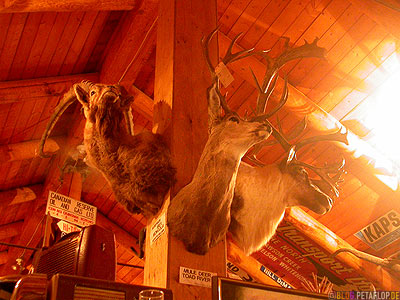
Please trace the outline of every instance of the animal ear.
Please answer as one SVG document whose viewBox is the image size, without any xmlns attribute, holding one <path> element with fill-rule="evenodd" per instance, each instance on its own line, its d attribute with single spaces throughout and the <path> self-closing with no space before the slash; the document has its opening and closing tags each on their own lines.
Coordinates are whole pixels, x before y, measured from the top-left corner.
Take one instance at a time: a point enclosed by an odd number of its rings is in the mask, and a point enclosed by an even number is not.
<svg viewBox="0 0 400 300">
<path fill-rule="evenodd" d="M 80 84 L 74 84 L 73 88 L 75 92 L 76 96 L 78 100 L 84 107 L 88 107 L 89 103 L 89 96 L 87 91 L 83 88 L 82 88 Z"/>
<path fill-rule="evenodd" d="M 118 87 L 121 93 L 121 106 L 124 108 L 129 107 L 132 103 L 134 101 L 134 97 L 128 93 L 124 86 L 120 85 L 118 85 Z"/>
<path fill-rule="evenodd" d="M 213 85 L 208 88 L 208 116 L 209 116 L 208 120 L 209 130 L 221 120 L 221 104 L 220 95 L 218 92 L 216 88 L 216 84 L 214 83 Z"/>
</svg>

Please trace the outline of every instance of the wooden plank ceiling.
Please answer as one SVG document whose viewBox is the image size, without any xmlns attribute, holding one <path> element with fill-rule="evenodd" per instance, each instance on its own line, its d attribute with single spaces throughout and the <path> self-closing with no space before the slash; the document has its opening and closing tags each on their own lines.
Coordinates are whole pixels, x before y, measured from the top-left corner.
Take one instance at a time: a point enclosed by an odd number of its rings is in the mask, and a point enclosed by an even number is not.
<svg viewBox="0 0 400 300">
<path fill-rule="evenodd" d="M 63 93 L 75 82 L 85 79 L 94 81 L 115 83 L 121 79 L 135 93 L 134 120 L 136 132 L 152 126 L 151 99 L 153 95 L 156 36 L 157 0 L 137 2 L 125 11 L 127 1 L 122 1 L 119 10 L 117 0 L 113 9 L 59 11 L 49 8 L 27 10 L 18 6 L 4 9 L 0 16 L 0 204 L 2 211 L 0 218 L 0 237 L 3 242 L 25 245 L 30 241 L 19 238 L 30 217 L 51 170 L 62 164 L 53 157 L 46 159 L 36 157 L 34 151 L 18 157 L 18 146 L 35 143 L 40 138 L 48 120 Z M 327 49 L 326 59 L 303 59 L 288 63 L 280 72 L 281 76 L 287 75 L 289 84 L 302 93 L 307 101 L 312 101 L 342 123 L 359 139 L 377 147 L 381 145 L 378 129 L 374 129 L 367 121 L 375 114 L 385 114 L 389 120 L 393 119 L 389 103 L 377 102 L 376 91 L 400 74 L 400 59 L 398 49 L 400 45 L 400 26 L 387 26 L 381 15 L 353 0 L 218 0 L 221 47 L 223 38 L 230 40 L 242 32 L 237 44 L 243 48 L 269 49 L 272 56 L 279 54 L 284 45 L 284 37 L 289 37 L 290 45 L 299 46 L 306 40 L 310 42 L 319 37 L 318 45 Z M 400 198 L 396 179 L 394 191 L 376 177 L 377 169 L 371 158 L 364 164 L 356 160 L 357 151 L 346 154 L 347 164 L 344 184 L 331 212 L 323 216 L 309 214 L 355 248 L 380 256 L 396 254 L 400 243 L 396 242 L 380 251 L 374 251 L 354 236 L 356 232 L 392 209 L 400 211 Z M 103 217 L 134 240 L 147 221 L 141 216 L 128 214 L 115 201 L 110 188 L 98 172 L 92 170 L 82 184 L 81 200 L 96 206 Z M 250 109 L 256 95 L 255 84 L 240 73 L 248 69 L 247 64 L 238 62 L 232 69 L 235 80 L 227 89 L 230 106 L 243 114 Z M 51 136 L 59 138 L 62 149 L 82 142 L 82 115 L 78 106 L 71 106 L 56 126 Z M 327 160 L 339 159 L 342 149 L 335 145 L 320 144 L 306 148 L 298 155 L 302 161 L 322 164 Z M 142 283 L 142 270 L 119 266 L 117 275 L 119 282 Z M 141 262 L 126 245 L 118 244 L 118 261 L 143 266 Z M 284 108 L 280 113 L 284 131 L 291 130 L 300 120 L 293 110 Z M 282 157 L 284 151 L 275 146 L 263 152 L 261 160 L 271 164 Z M 0 246 L 1 276 L 8 273 L 10 247 Z M 390 10 L 400 20 L 400 12 L 369 0 L 370 6 L 377 5 L 385 11 Z M 386 160 L 391 156 L 389 145 L 379 150 Z M 17 196 L 23 195 L 21 202 L 12 201 Z M 27 186 L 38 196 L 30 193 Z"/>
</svg>

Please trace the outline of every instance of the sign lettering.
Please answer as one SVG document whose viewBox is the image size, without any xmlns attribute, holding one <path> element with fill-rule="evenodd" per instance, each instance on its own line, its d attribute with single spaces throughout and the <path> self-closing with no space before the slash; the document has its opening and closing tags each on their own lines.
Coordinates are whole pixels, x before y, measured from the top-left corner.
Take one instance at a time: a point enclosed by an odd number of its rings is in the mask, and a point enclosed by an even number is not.
<svg viewBox="0 0 400 300">
<path fill-rule="evenodd" d="M 97 209 L 96 207 L 55 192 L 49 190 L 49 195 L 46 209 L 46 213 L 53 217 L 69 222 L 82 227 L 91 225 L 96 223 L 96 219 Z"/>
<path fill-rule="evenodd" d="M 188 268 L 180 266 L 179 279 L 179 283 L 181 283 L 191 285 L 199 286 L 211 288 L 212 281 L 212 277 L 217 275 L 216 273 Z"/>
<path fill-rule="evenodd" d="M 400 238 L 400 214 L 393 210 L 392 210 L 387 213 L 371 223 L 365 227 L 355 234 L 355 236 L 367 244 L 373 249 L 378 250 L 383 248 Z"/>
</svg>

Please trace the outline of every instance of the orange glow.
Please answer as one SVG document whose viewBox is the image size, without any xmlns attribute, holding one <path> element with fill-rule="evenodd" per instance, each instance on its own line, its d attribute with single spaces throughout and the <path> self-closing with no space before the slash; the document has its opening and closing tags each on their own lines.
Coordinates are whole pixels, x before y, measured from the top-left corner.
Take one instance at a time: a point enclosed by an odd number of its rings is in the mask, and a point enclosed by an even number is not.
<svg viewBox="0 0 400 300">
<path fill-rule="evenodd" d="M 391 73 L 386 81 L 374 92 L 369 101 L 369 108 L 367 113 L 363 122 L 366 126 L 372 130 L 370 142 L 377 149 L 393 161 L 400 165 L 400 140 L 398 137 L 398 132 L 400 128 L 400 63 L 397 55 L 393 55 L 390 60 L 390 70 L 385 69 L 384 73 L 390 71 Z"/>
</svg>

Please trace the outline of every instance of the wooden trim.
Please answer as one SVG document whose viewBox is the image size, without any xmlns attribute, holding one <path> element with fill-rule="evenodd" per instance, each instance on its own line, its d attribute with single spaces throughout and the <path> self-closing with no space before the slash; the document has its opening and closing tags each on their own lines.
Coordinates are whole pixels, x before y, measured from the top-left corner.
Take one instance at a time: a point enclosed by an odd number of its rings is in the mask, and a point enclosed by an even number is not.
<svg viewBox="0 0 400 300">
<path fill-rule="evenodd" d="M 87 0 L 83 1 L 75 0 L 65 0 L 61 1 L 55 0 L 48 0 L 44 1 L 40 0 L 5 0 L 0 3 L 0 13 L 10 13 L 33 12 L 55 11 L 59 12 L 66 11 L 73 12 L 77 11 L 104 10 L 130 10 L 134 8 L 138 1 L 139 0 Z"/>
<path fill-rule="evenodd" d="M 0 82 L 0 104 L 7 104 L 19 102 L 35 100 L 36 98 L 47 97 L 57 97 L 61 96 L 70 89 L 73 84 L 86 80 L 97 82 L 99 78 L 98 73 L 90 73 L 86 74 L 82 74 L 66 76 L 50 77 L 26 80 L 10 81 L 4 81 Z"/>
<path fill-rule="evenodd" d="M 33 158 L 38 156 L 37 151 L 41 140 L 32 140 L 28 141 L 14 144 L 2 145 L 0 147 L 0 163 L 6 163 L 14 161 L 29 159 Z M 61 148 L 65 141 L 66 137 L 56 137 L 52 138 L 47 138 L 44 148 L 44 152 L 47 153 L 53 154 Z"/>
</svg>

